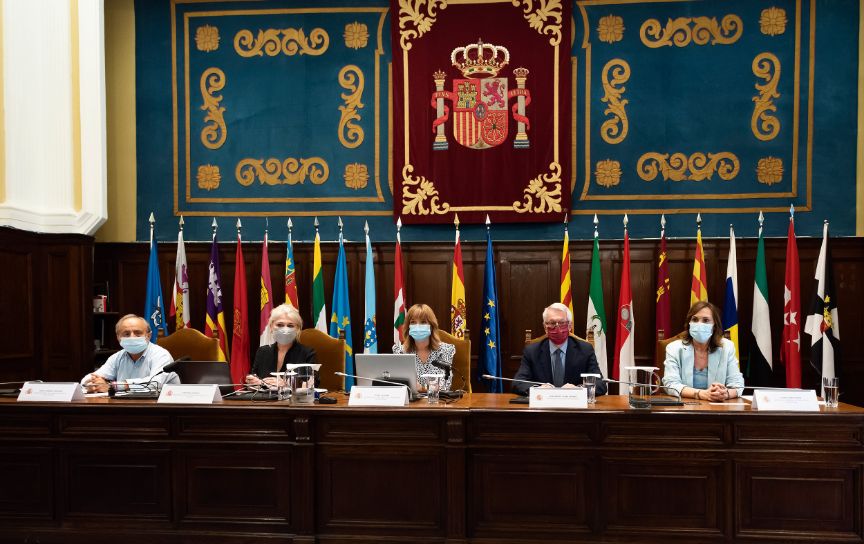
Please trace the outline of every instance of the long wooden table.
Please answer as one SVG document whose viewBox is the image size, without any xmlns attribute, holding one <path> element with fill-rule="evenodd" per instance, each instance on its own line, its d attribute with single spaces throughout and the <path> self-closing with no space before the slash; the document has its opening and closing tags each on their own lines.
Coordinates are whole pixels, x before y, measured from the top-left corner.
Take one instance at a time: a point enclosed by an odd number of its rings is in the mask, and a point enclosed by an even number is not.
<svg viewBox="0 0 864 544">
<path fill-rule="evenodd" d="M 533 410 L 508 403 L 510 395 L 475 394 L 458 402 L 430 406 L 421 401 L 406 408 L 359 408 L 338 404 L 302 408 L 273 403 L 233 402 L 210 406 L 184 406 L 100 399 L 68 404 L 19 403 L 0 398 L 0 542 L 88 542 L 161 543 L 274 541 L 283 542 L 529 542 L 550 540 L 584 542 L 862 542 L 864 538 L 864 409 L 846 405 L 819 413 L 758 413 L 743 403 L 699 404 L 642 411 L 628 409 L 625 397 L 601 397 L 591 409 L 577 411 Z"/>
</svg>

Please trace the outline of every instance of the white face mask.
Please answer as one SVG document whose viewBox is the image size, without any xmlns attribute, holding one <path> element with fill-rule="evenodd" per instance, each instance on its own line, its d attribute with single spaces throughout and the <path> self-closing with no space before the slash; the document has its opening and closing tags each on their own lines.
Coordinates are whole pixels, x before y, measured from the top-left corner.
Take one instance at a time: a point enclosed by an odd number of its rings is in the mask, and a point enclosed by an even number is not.
<svg viewBox="0 0 864 544">
<path fill-rule="evenodd" d="M 122 348 L 130 354 L 135 355 L 142 353 L 147 348 L 149 341 L 144 337 L 122 337 L 119 342 Z"/>
<path fill-rule="evenodd" d="M 275 329 L 273 335 L 276 342 L 281 345 L 287 345 L 292 343 L 295 341 L 297 334 L 297 329 L 292 326 L 290 327 L 280 327 Z"/>
<path fill-rule="evenodd" d="M 691 322 L 689 325 L 689 332 L 691 337 L 697 342 L 701 344 L 708 342 L 712 335 L 714 327 L 713 323 L 705 323 Z"/>
</svg>

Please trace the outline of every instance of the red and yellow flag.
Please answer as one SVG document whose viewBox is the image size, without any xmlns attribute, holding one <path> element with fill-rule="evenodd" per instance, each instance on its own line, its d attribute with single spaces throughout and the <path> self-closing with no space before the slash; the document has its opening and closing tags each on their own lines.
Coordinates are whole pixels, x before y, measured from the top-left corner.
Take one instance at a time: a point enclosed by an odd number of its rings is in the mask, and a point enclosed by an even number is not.
<svg viewBox="0 0 864 544">
<path fill-rule="evenodd" d="M 708 301 L 707 288 L 707 281 L 703 247 L 701 235 L 701 229 L 697 227 L 697 239 L 696 252 L 693 269 L 691 287 L 690 306 L 698 301 Z"/>
<path fill-rule="evenodd" d="M 465 292 L 461 247 L 459 236 L 458 223 L 457 224 L 452 274 L 451 303 L 450 312 L 451 330 L 451 334 L 459 338 L 464 338 L 467 325 L 466 297 Z"/>
<path fill-rule="evenodd" d="M 560 295 L 562 304 L 568 307 L 572 316 L 573 311 L 571 279 L 571 267 L 569 247 L 569 234 L 565 225 L 561 269 L 561 276 Z"/>
</svg>

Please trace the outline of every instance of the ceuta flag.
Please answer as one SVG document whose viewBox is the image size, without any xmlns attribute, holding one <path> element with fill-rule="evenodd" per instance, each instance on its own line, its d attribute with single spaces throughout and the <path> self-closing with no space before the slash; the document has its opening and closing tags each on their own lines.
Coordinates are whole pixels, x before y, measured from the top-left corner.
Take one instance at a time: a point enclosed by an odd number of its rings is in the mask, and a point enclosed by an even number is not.
<svg viewBox="0 0 864 544">
<path fill-rule="evenodd" d="M 665 231 L 661 232 L 661 241 L 660 250 L 658 258 L 658 271 L 656 291 L 656 338 L 660 339 L 662 330 L 662 338 L 668 338 L 675 335 L 671 328 L 670 289 L 669 264 L 668 265 Z"/>
<path fill-rule="evenodd" d="M 228 345 L 222 301 L 222 296 L 218 254 L 218 243 L 215 231 L 212 240 L 210 261 L 208 265 L 207 310 L 205 322 L 205 335 L 210 337 L 218 336 L 219 346 L 219 360 L 228 360 Z"/>
<path fill-rule="evenodd" d="M 233 327 L 231 354 L 230 362 L 232 381 L 236 384 L 242 384 L 250 369 L 250 361 L 249 357 L 250 347 L 248 316 L 247 286 L 246 281 L 245 264 L 242 251 L 242 241 L 238 232 L 235 262 L 235 269 Z"/>
<path fill-rule="evenodd" d="M 828 224 L 826 220 L 823 232 L 823 240 L 818 259 L 814 277 L 815 283 L 814 295 L 810 307 L 805 326 L 805 332 L 811 336 L 811 364 L 818 374 L 823 377 L 838 377 L 840 373 L 840 347 L 839 318 L 833 280 L 832 266 L 828 244 Z"/>
<path fill-rule="evenodd" d="M 698 301 L 708 301 L 707 288 L 707 278 L 704 257 L 704 253 L 701 235 L 701 229 L 697 227 L 697 235 L 696 256 L 695 254 L 691 286 L 690 306 Z"/>
<path fill-rule="evenodd" d="M 562 251 L 561 274 L 561 280 L 560 291 L 562 304 L 568 307 L 572 316 L 573 311 L 572 296 L 571 273 L 571 267 L 569 247 L 569 234 L 565 225 L 563 247 Z"/>
<path fill-rule="evenodd" d="M 800 327 L 800 265 L 794 227 L 794 219 L 790 217 L 787 239 L 786 265 L 785 276 L 783 342 L 781 347 L 780 358 L 785 368 L 786 386 L 790 388 L 801 388 Z"/>
<path fill-rule="evenodd" d="M 394 261 L 394 331 L 393 340 L 394 344 L 400 344 L 404 343 L 403 327 L 406 317 L 404 284 L 402 270 L 402 256 L 400 235 L 397 232 L 397 237 Z"/>
<path fill-rule="evenodd" d="M 624 370 L 625 366 L 635 366 L 634 347 L 634 339 L 635 327 L 631 286 L 630 265 L 629 236 L 625 226 L 623 257 L 619 301 L 617 312 L 617 317 L 615 363 L 613 369 L 613 379 L 625 381 L 631 381 L 628 371 Z"/>
<path fill-rule="evenodd" d="M 272 291 L 268 250 L 268 235 L 265 230 L 262 252 L 260 285 L 260 312 L 259 345 L 267 345 L 271 343 L 270 333 L 268 325 L 270 316 L 273 309 Z"/>
<path fill-rule="evenodd" d="M 451 334 L 459 338 L 464 338 L 467 325 L 466 297 L 465 292 L 461 247 L 458 228 L 457 227 L 452 273 L 451 304 L 450 310 L 451 324 Z"/>
</svg>

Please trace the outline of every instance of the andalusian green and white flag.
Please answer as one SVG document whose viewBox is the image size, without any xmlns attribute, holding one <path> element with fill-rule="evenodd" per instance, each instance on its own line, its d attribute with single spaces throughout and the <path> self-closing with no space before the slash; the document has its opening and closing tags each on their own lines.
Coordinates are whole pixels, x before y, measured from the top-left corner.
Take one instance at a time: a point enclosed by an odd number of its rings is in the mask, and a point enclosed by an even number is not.
<svg viewBox="0 0 864 544">
<path fill-rule="evenodd" d="M 594 350 L 599 367 L 604 377 L 609 377 L 607 360 L 606 337 L 607 326 L 604 306 L 600 259 L 599 254 L 599 235 L 596 228 L 597 218 L 595 214 L 595 228 L 592 258 L 589 295 L 587 314 L 587 331 L 593 332 Z"/>
<path fill-rule="evenodd" d="M 772 349 L 768 297 L 768 286 L 764 242 L 762 228 L 763 216 L 760 211 L 759 220 L 760 224 L 755 273 L 753 312 L 752 323 L 752 338 L 747 375 L 750 385 L 772 386 L 773 380 Z"/>
<path fill-rule="evenodd" d="M 321 252 L 320 245 L 320 237 L 317 228 L 317 217 L 315 222 L 316 228 L 314 243 L 313 274 L 313 317 L 315 320 L 315 327 L 326 334 L 329 334 L 329 325 L 326 314 Z"/>
</svg>

